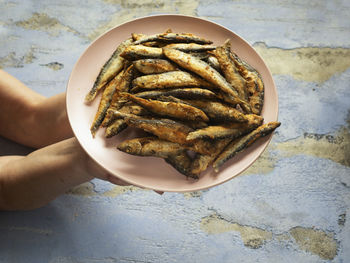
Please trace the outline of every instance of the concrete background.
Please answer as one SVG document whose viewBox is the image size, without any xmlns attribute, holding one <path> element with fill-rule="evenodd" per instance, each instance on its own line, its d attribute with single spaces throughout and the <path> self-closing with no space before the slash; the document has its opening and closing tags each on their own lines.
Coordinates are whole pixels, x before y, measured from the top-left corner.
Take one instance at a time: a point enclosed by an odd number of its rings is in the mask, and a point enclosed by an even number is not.
<svg viewBox="0 0 350 263">
<path fill-rule="evenodd" d="M 271 70 L 279 92 L 280 112 L 279 119 L 282 123 L 267 150 L 244 174 L 220 186 L 204 191 L 183 194 L 169 193 L 160 196 L 153 192 L 133 187 L 122 187 L 96 180 L 75 188 L 43 208 L 31 212 L 0 213 L 0 262 L 96 263 L 101 262 L 301 262 L 350 262 L 350 57 L 350 1 L 283 1 L 265 0 L 261 1 L 195 0 L 140 1 L 100 0 L 77 1 L 31 0 L 0 0 L 0 67 L 17 77 L 31 88 L 47 96 L 63 92 L 70 72 L 78 57 L 93 40 L 108 29 L 131 19 L 151 14 L 168 13 L 194 15 L 220 23 L 242 36 L 263 56 Z M 0 154 L 27 154 L 31 150 L 0 138 Z"/>
</svg>

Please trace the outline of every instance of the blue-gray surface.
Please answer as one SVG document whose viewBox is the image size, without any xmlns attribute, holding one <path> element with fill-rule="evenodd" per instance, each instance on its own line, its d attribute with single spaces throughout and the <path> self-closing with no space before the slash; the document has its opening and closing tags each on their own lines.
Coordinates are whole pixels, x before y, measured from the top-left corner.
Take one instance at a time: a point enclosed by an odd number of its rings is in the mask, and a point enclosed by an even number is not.
<svg viewBox="0 0 350 263">
<path fill-rule="evenodd" d="M 70 72 L 77 59 L 93 39 L 108 29 L 133 18 L 158 13 L 175 13 L 199 16 L 222 24 L 245 38 L 264 58 L 271 70 L 279 93 L 280 112 L 279 119 L 282 123 L 265 153 L 242 175 L 224 184 L 205 191 L 184 194 L 166 193 L 161 196 L 153 192 L 133 187 L 120 187 L 96 180 L 78 187 L 43 208 L 28 212 L 0 212 L 0 262 L 44 262 L 57 263 L 80 262 L 282 262 L 350 262 L 350 62 L 350 1 L 247 1 L 203 0 L 131 1 L 109 0 L 89 1 L 0 0 L 0 66 L 21 80 L 31 88 L 47 96 L 63 92 Z M 0 138 L 0 155 L 25 153 L 31 150 Z"/>
</svg>

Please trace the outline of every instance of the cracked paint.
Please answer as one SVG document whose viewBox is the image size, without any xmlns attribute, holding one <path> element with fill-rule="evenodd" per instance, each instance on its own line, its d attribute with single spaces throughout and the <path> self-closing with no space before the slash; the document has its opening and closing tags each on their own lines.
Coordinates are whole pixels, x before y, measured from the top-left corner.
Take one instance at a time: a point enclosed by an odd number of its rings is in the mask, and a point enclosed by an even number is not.
<svg viewBox="0 0 350 263">
<path fill-rule="evenodd" d="M 60 32 L 60 31 L 64 31 L 71 32 L 75 34 L 79 34 L 78 32 L 68 26 L 64 25 L 58 20 L 55 18 L 49 17 L 47 14 L 43 13 L 34 13 L 29 19 L 15 22 L 15 25 L 21 27 L 25 29 L 38 30 L 46 32 L 53 36 L 57 36 Z"/>
<path fill-rule="evenodd" d="M 76 195 L 88 197 L 97 195 L 97 194 L 94 190 L 94 186 L 91 182 L 87 182 L 73 188 L 66 192 L 66 194 Z"/>
<path fill-rule="evenodd" d="M 39 65 L 44 66 L 49 68 L 55 71 L 60 70 L 65 66 L 61 63 L 57 62 L 51 62 L 46 64 L 41 64 Z"/>
<path fill-rule="evenodd" d="M 287 157 L 299 154 L 304 154 L 314 156 L 320 158 L 325 158 L 346 166 L 350 166 L 350 134 L 349 129 L 345 127 L 341 127 L 334 135 L 330 134 L 317 134 L 305 133 L 304 136 L 299 137 L 296 139 L 283 142 L 275 145 L 276 149 L 280 150 L 285 157 Z"/>
<path fill-rule="evenodd" d="M 227 221 L 221 217 L 215 214 L 209 216 L 202 219 L 201 222 L 201 229 L 210 234 L 218 234 L 231 231 L 239 232 L 242 240 L 245 246 L 255 249 L 259 248 L 267 241 L 272 239 L 272 233 L 268 231 L 258 228 L 249 226 L 245 226 L 237 223 Z"/>
<path fill-rule="evenodd" d="M 266 242 L 273 240 L 280 242 L 282 242 L 294 240 L 300 249 L 318 256 L 323 259 L 332 260 L 337 254 L 338 246 L 333 234 L 325 231 L 311 228 L 306 228 L 298 226 L 290 229 L 287 233 L 275 234 L 270 231 L 255 227 L 242 225 L 238 223 L 228 221 L 217 214 L 213 214 L 201 219 L 201 229 L 209 234 L 221 234 L 227 232 L 239 232 L 242 240 L 245 246 L 255 249 L 261 248 Z"/>
<path fill-rule="evenodd" d="M 34 48 L 32 47 L 29 51 L 22 56 L 18 57 L 16 54 L 16 52 L 11 52 L 5 56 L 4 57 L 0 57 L 0 68 L 5 68 L 9 67 L 20 68 L 24 67 L 25 63 L 26 64 L 34 63 L 33 62 L 36 58 L 36 56 L 34 54 Z"/>
<path fill-rule="evenodd" d="M 269 149 L 266 149 L 259 157 L 247 170 L 242 173 L 242 175 L 255 174 L 267 174 L 273 171 L 274 168 L 277 160 L 277 158 L 271 156 Z"/>
<path fill-rule="evenodd" d="M 200 191 L 195 191 L 191 192 L 187 192 L 183 193 L 183 194 L 186 199 L 197 198 L 201 197 L 202 196 L 202 192 Z"/>
<path fill-rule="evenodd" d="M 299 247 L 299 248 L 303 250 L 319 256 L 320 258 L 328 260 L 332 260 L 337 254 L 337 243 L 335 239 L 333 234 L 324 232 L 324 231 L 314 229 L 298 227 L 296 227 L 292 229 L 291 228 L 290 232 L 292 236 L 295 240 Z"/>
<path fill-rule="evenodd" d="M 312 47 L 306 47 L 291 49 L 284 49 L 273 47 L 269 47 L 265 44 L 260 42 L 253 45 L 255 49 L 262 57 L 273 74 L 290 75 L 296 78 L 294 79 L 312 82 L 322 83 L 329 79 L 336 74 L 340 74 L 350 67 L 350 48 L 334 48 Z"/>
<path fill-rule="evenodd" d="M 113 197 L 113 198 L 117 196 L 125 193 L 128 192 L 130 192 L 144 190 L 140 188 L 135 186 L 114 186 L 112 189 L 105 192 L 101 195 L 108 197 Z"/>
</svg>

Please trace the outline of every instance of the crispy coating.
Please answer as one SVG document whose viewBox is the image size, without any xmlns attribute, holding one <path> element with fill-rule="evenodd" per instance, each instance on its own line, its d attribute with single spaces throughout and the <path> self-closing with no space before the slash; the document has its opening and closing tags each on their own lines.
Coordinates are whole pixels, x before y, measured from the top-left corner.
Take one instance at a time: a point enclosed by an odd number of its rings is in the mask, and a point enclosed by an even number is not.
<svg viewBox="0 0 350 263">
<path fill-rule="evenodd" d="M 127 126 L 126 122 L 122 119 L 114 119 L 109 125 L 106 129 L 105 132 L 105 136 L 106 138 L 110 138 L 118 134 L 122 131 L 127 128 Z"/>
<path fill-rule="evenodd" d="M 238 95 L 242 100 L 247 101 L 247 96 L 246 92 L 245 81 L 242 76 L 238 72 L 234 63 L 231 59 L 230 57 L 231 51 L 231 46 L 229 40 L 227 40 L 224 44 L 223 46 L 218 47 L 212 52 L 216 57 L 219 63 L 221 70 L 229 84 L 237 91 Z"/>
<path fill-rule="evenodd" d="M 134 69 L 133 65 L 130 65 L 127 69 L 123 71 L 120 82 L 116 85 L 114 95 L 113 93 L 112 99 L 108 108 L 119 109 L 127 102 L 124 98 L 123 99 L 120 95 L 121 92 L 128 92 L 130 88 L 130 85 L 134 75 Z M 111 115 L 110 114 L 106 114 L 102 123 L 102 127 L 106 127 L 111 120 L 110 119 Z"/>
<path fill-rule="evenodd" d="M 154 74 L 142 76 L 138 77 L 133 80 L 132 84 L 134 88 L 147 89 L 159 89 L 179 87 L 213 87 L 213 85 L 202 79 L 190 73 L 182 71 L 173 71 L 171 72 L 167 72 L 159 74 Z"/>
<path fill-rule="evenodd" d="M 141 59 L 133 62 L 133 64 L 138 71 L 144 74 L 156 74 L 161 73 L 178 70 L 178 67 L 172 63 L 167 60 L 163 59 Z"/>
<path fill-rule="evenodd" d="M 193 43 L 172 43 L 174 44 L 169 44 L 164 47 L 169 48 L 171 48 L 179 50 L 185 52 L 196 52 L 213 50 L 217 47 L 210 45 L 205 45 Z"/>
<path fill-rule="evenodd" d="M 170 155 L 175 155 L 180 153 L 186 150 L 184 147 L 177 143 L 171 142 L 155 137 L 143 137 L 141 138 L 137 138 L 126 140 L 119 144 L 117 148 L 122 151 L 133 155 L 144 156 L 151 156 L 155 157 L 166 158 Z"/>
<path fill-rule="evenodd" d="M 201 100 L 190 100 L 184 99 L 183 101 L 200 109 L 206 113 L 208 117 L 212 120 L 218 121 L 239 122 L 247 122 L 248 120 L 245 114 L 244 114 L 235 108 L 231 106 L 217 101 Z"/>
<path fill-rule="evenodd" d="M 235 104 L 240 104 L 246 108 L 250 108 L 249 104 L 245 101 L 239 98 L 237 91 L 230 85 L 222 75 L 213 68 L 203 61 L 189 54 L 187 54 L 181 51 L 169 48 L 163 48 L 163 52 L 165 56 L 180 66 L 184 68 L 197 74 L 220 89 L 226 94 L 230 95 L 230 100 Z"/>
<path fill-rule="evenodd" d="M 263 121 L 263 117 L 256 115 L 252 114 L 250 115 L 246 115 L 248 121 L 244 123 L 229 123 L 220 125 L 210 126 L 188 133 L 187 140 L 201 139 L 204 138 L 215 139 L 232 138 L 230 139 L 236 138 L 245 134 L 256 128 L 261 125 Z"/>
<path fill-rule="evenodd" d="M 158 34 L 146 36 L 142 37 L 134 42 L 135 45 L 141 44 L 146 42 L 157 41 L 171 42 L 190 43 L 206 44 L 210 44 L 213 42 L 200 37 L 199 37 L 193 34 L 185 33 L 177 34 L 179 33 L 161 33 L 163 34 Z"/>
<path fill-rule="evenodd" d="M 182 151 L 184 152 L 175 155 L 171 155 L 166 158 L 165 161 L 171 165 L 178 171 L 182 174 L 183 174 L 194 179 L 198 179 L 198 176 L 196 175 L 191 172 L 191 166 L 192 160 L 188 155 L 186 151 Z"/>
<path fill-rule="evenodd" d="M 197 154 L 192 162 L 191 167 L 191 174 L 197 176 L 208 168 L 208 167 L 216 158 L 221 152 L 232 140 L 231 138 L 227 138 L 223 139 L 217 140 L 214 143 L 211 154 Z"/>
<path fill-rule="evenodd" d="M 85 102 L 91 102 L 96 96 L 99 90 L 100 90 L 113 78 L 121 71 L 124 65 L 125 59 L 119 55 L 124 51 L 124 49 L 132 43 L 132 39 L 127 39 L 120 44 L 109 59 L 104 65 L 101 70 L 92 88 L 86 96 L 85 98 Z"/>
<path fill-rule="evenodd" d="M 235 54 L 231 52 L 230 57 L 234 62 L 238 70 L 241 75 L 246 81 L 247 94 L 249 103 L 251 105 L 252 113 L 260 115 L 261 113 L 264 101 L 264 84 L 260 75 L 256 70 L 249 65 L 243 61 Z"/>
<path fill-rule="evenodd" d="M 134 94 L 136 96 L 142 98 L 153 99 L 157 99 L 163 96 L 171 96 L 179 98 L 190 99 L 213 99 L 217 98 L 216 94 L 213 92 L 207 89 L 197 88 L 176 88 L 176 89 L 154 90 L 147 91 L 141 92 Z"/>
<path fill-rule="evenodd" d="M 231 142 L 216 159 L 213 164 L 213 167 L 216 172 L 218 172 L 220 168 L 227 161 L 235 156 L 235 155 L 251 145 L 253 143 L 260 138 L 265 136 L 273 132 L 276 128 L 280 126 L 280 122 L 271 122 L 260 126 L 259 127 L 248 134 Z"/>
<path fill-rule="evenodd" d="M 162 49 L 157 47 L 149 47 L 142 45 L 131 45 L 127 47 L 126 47 L 122 53 L 121 52 L 120 56 L 126 59 L 131 61 L 140 59 L 149 58 L 163 58 Z"/>
<path fill-rule="evenodd" d="M 146 109 L 151 112 L 158 115 L 162 116 L 175 118 L 183 120 L 198 121 L 204 121 L 206 122 L 210 120 L 205 113 L 201 110 L 195 107 L 186 104 L 173 102 L 165 102 L 157 100 L 149 100 L 137 97 L 131 94 L 125 93 L 127 94 L 123 94 L 130 100 L 138 104 Z"/>
<path fill-rule="evenodd" d="M 183 145 L 188 143 L 186 139 L 189 132 L 194 130 L 187 126 L 182 123 L 173 120 L 167 119 L 156 119 L 136 116 L 134 115 L 121 113 L 115 110 L 114 114 L 123 118 L 130 127 L 138 128 L 142 129 L 147 132 L 151 133 L 162 139 L 177 143 Z"/>
<path fill-rule="evenodd" d="M 101 124 L 110 105 L 113 95 L 116 90 L 116 87 L 120 82 L 122 78 L 123 72 L 120 72 L 114 79 L 109 82 L 103 93 L 93 122 L 90 128 L 91 133 L 93 137 L 94 137 Z"/>
</svg>

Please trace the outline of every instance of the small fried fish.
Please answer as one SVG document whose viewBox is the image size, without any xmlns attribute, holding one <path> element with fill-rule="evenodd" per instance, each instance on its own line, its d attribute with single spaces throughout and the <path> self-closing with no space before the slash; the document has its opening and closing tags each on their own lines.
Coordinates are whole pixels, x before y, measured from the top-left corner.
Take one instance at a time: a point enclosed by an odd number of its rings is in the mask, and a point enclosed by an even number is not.
<svg viewBox="0 0 350 263">
<path fill-rule="evenodd" d="M 253 130 L 262 124 L 263 120 L 262 116 L 252 114 L 250 115 L 245 115 L 249 122 L 241 123 L 231 123 L 213 126 L 209 126 L 192 132 L 187 136 L 187 140 L 191 140 L 207 138 L 218 140 L 216 139 L 232 138 L 230 139 L 236 138 Z"/>
<path fill-rule="evenodd" d="M 127 39 L 119 45 L 107 62 L 105 63 L 100 72 L 92 88 L 86 96 L 85 98 L 85 102 L 92 102 L 98 92 L 100 90 L 113 78 L 121 71 L 124 65 L 125 60 L 120 55 L 124 50 L 124 49 L 132 43 L 132 39 Z"/>
<path fill-rule="evenodd" d="M 180 87 L 213 87 L 213 85 L 202 79 L 194 75 L 187 72 L 181 71 L 173 71 L 171 72 L 164 72 L 166 73 L 147 75 L 138 77 L 133 80 L 132 84 L 134 88 L 149 89 L 156 89 Z"/>
<path fill-rule="evenodd" d="M 106 129 L 105 132 L 105 136 L 106 138 L 110 138 L 118 134 L 122 131 L 127 128 L 127 125 L 124 119 L 114 119 L 109 125 Z"/>
<path fill-rule="evenodd" d="M 161 73 L 178 70 L 178 67 L 172 63 L 167 60 L 163 59 L 141 59 L 133 62 L 133 64 L 138 71 L 144 74 L 156 74 Z"/>
<path fill-rule="evenodd" d="M 192 173 L 191 170 L 191 166 L 192 160 L 187 153 L 187 151 L 184 151 L 178 154 L 170 155 L 164 160 L 171 165 L 178 171 L 184 175 L 188 177 L 190 177 L 194 179 L 198 179 L 198 176 Z"/>
<path fill-rule="evenodd" d="M 120 56 L 126 59 L 131 61 L 140 59 L 149 58 L 164 58 L 163 54 L 162 53 L 162 48 L 153 47 L 149 47 L 142 45 L 131 45 L 127 47 L 126 47 L 122 53 L 121 52 Z"/>
<path fill-rule="evenodd" d="M 196 52 L 213 50 L 217 47 L 216 46 L 208 45 L 204 45 L 193 43 L 172 43 L 174 44 L 169 44 L 164 47 L 169 48 L 171 48 L 179 50 L 185 52 Z"/>
<path fill-rule="evenodd" d="M 143 137 L 141 138 L 137 138 L 131 139 L 124 141 L 117 146 L 118 149 L 124 152 L 132 155 L 145 156 L 151 156 L 155 157 L 166 158 L 170 155 L 176 155 L 181 153 L 187 149 L 183 148 L 180 144 L 160 139 L 156 137 Z"/>
<path fill-rule="evenodd" d="M 187 149 L 204 154 L 209 154 L 212 149 L 212 142 L 204 140 L 200 140 L 188 141 L 186 138 L 187 136 L 193 129 L 183 123 L 165 118 L 161 119 L 156 119 L 145 117 L 141 117 L 129 114 L 121 113 L 117 111 L 113 111 L 117 118 L 123 118 L 128 126 L 141 129 L 154 135 L 161 139 L 173 142 L 178 143 L 183 146 Z"/>
<path fill-rule="evenodd" d="M 217 101 L 201 100 L 192 100 L 184 99 L 183 101 L 191 105 L 200 109 L 205 113 L 206 113 L 210 120 L 217 121 L 224 121 L 243 122 L 247 122 L 248 120 L 245 114 L 241 113 L 240 111 L 233 107 L 222 103 Z"/>
<path fill-rule="evenodd" d="M 178 50 L 173 49 L 164 47 L 163 52 L 165 56 L 180 66 L 199 75 L 204 79 L 213 84 L 220 89 L 225 93 L 226 93 L 234 99 L 234 104 L 240 104 L 246 108 L 250 108 L 249 104 L 245 101 L 239 98 L 237 91 L 228 83 L 222 75 L 213 68 L 203 61 L 191 55 Z"/>
<path fill-rule="evenodd" d="M 262 79 L 259 73 L 253 68 L 245 62 L 240 59 L 236 54 L 232 53 L 230 55 L 231 59 L 235 64 L 238 70 L 241 75 L 246 81 L 246 85 L 247 91 L 248 101 L 254 114 L 260 115 L 263 107 L 264 99 L 264 84 Z"/>
<path fill-rule="evenodd" d="M 178 98 L 193 99 L 213 99 L 217 98 L 216 94 L 213 92 L 207 89 L 197 88 L 178 88 L 176 89 L 154 90 L 147 91 L 141 92 L 134 94 L 136 96 L 142 98 L 153 99 L 157 99 L 162 96 L 173 96 Z"/>
<path fill-rule="evenodd" d="M 207 61 L 209 65 L 219 72 L 221 73 L 221 68 L 219 62 L 215 56 L 209 56 L 206 61 Z"/>
<path fill-rule="evenodd" d="M 141 117 L 135 115 L 127 114 L 116 111 L 113 113 L 118 117 L 123 118 L 130 127 L 138 128 L 142 129 L 147 132 L 151 133 L 162 139 L 181 144 L 181 145 L 188 144 L 186 138 L 189 132 L 193 131 L 193 129 L 187 126 L 182 123 L 172 120 L 168 119 L 156 119 Z"/>
<path fill-rule="evenodd" d="M 163 33 L 161 34 L 150 35 L 148 36 L 142 37 L 134 42 L 135 45 L 141 44 L 147 42 L 155 41 L 176 42 L 185 43 L 189 43 L 208 44 L 212 44 L 212 41 L 204 39 L 195 35 L 187 33 L 183 33 L 179 34 L 175 33 Z"/>
<path fill-rule="evenodd" d="M 147 115 L 150 113 L 146 109 L 138 105 L 127 103 L 119 109 L 111 107 L 107 110 L 106 116 L 102 124 L 102 127 L 106 127 L 110 125 L 111 122 L 115 120 L 114 110 L 118 110 L 123 113 L 131 114 L 139 116 Z"/>
<path fill-rule="evenodd" d="M 218 47 L 213 51 L 212 52 L 216 57 L 218 60 L 221 70 L 229 84 L 237 91 L 239 97 L 243 100 L 247 101 L 247 96 L 246 92 L 245 81 L 243 78 L 236 69 L 235 63 L 231 60 L 230 56 L 231 52 L 231 46 L 229 40 L 226 40 L 223 46 Z"/>
<path fill-rule="evenodd" d="M 220 168 L 225 162 L 235 156 L 235 155 L 251 145 L 253 143 L 260 138 L 265 136 L 273 132 L 276 128 L 280 126 L 280 122 L 271 122 L 260 126 L 259 127 L 243 137 L 238 139 L 231 142 L 216 159 L 213 164 L 213 167 L 216 172 L 218 172 Z"/>
<path fill-rule="evenodd" d="M 130 88 L 130 85 L 134 75 L 134 69 L 133 65 L 130 65 L 122 74 L 121 79 L 118 85 L 116 85 L 116 89 L 112 97 L 109 108 L 118 109 L 120 109 L 127 101 L 120 96 L 121 91 L 122 92 L 128 92 Z M 103 127 L 107 126 L 107 125 L 110 121 L 111 114 L 106 114 L 102 124 Z"/>
<path fill-rule="evenodd" d="M 180 103 L 170 102 L 166 102 L 155 100 L 149 100 L 140 98 L 135 96 L 131 94 L 126 93 L 122 95 L 125 96 L 130 100 L 138 104 L 146 109 L 151 112 L 161 116 L 169 117 L 183 120 L 198 121 L 204 121 L 206 122 L 210 120 L 205 113 L 201 110 L 195 107 L 186 104 Z"/>
<path fill-rule="evenodd" d="M 120 72 L 116 77 L 109 82 L 103 93 L 94 119 L 90 129 L 92 136 L 94 137 L 102 122 L 109 107 L 112 100 L 113 95 L 116 90 L 116 87 L 120 82 L 122 78 L 123 72 Z"/>
<path fill-rule="evenodd" d="M 231 138 L 228 138 L 224 139 L 216 140 L 213 146 L 212 151 L 210 154 L 197 154 L 193 160 L 191 166 L 191 174 L 196 175 L 194 176 L 199 176 L 199 174 L 207 169 L 208 167 L 216 158 L 221 152 L 232 140 Z"/>
</svg>

